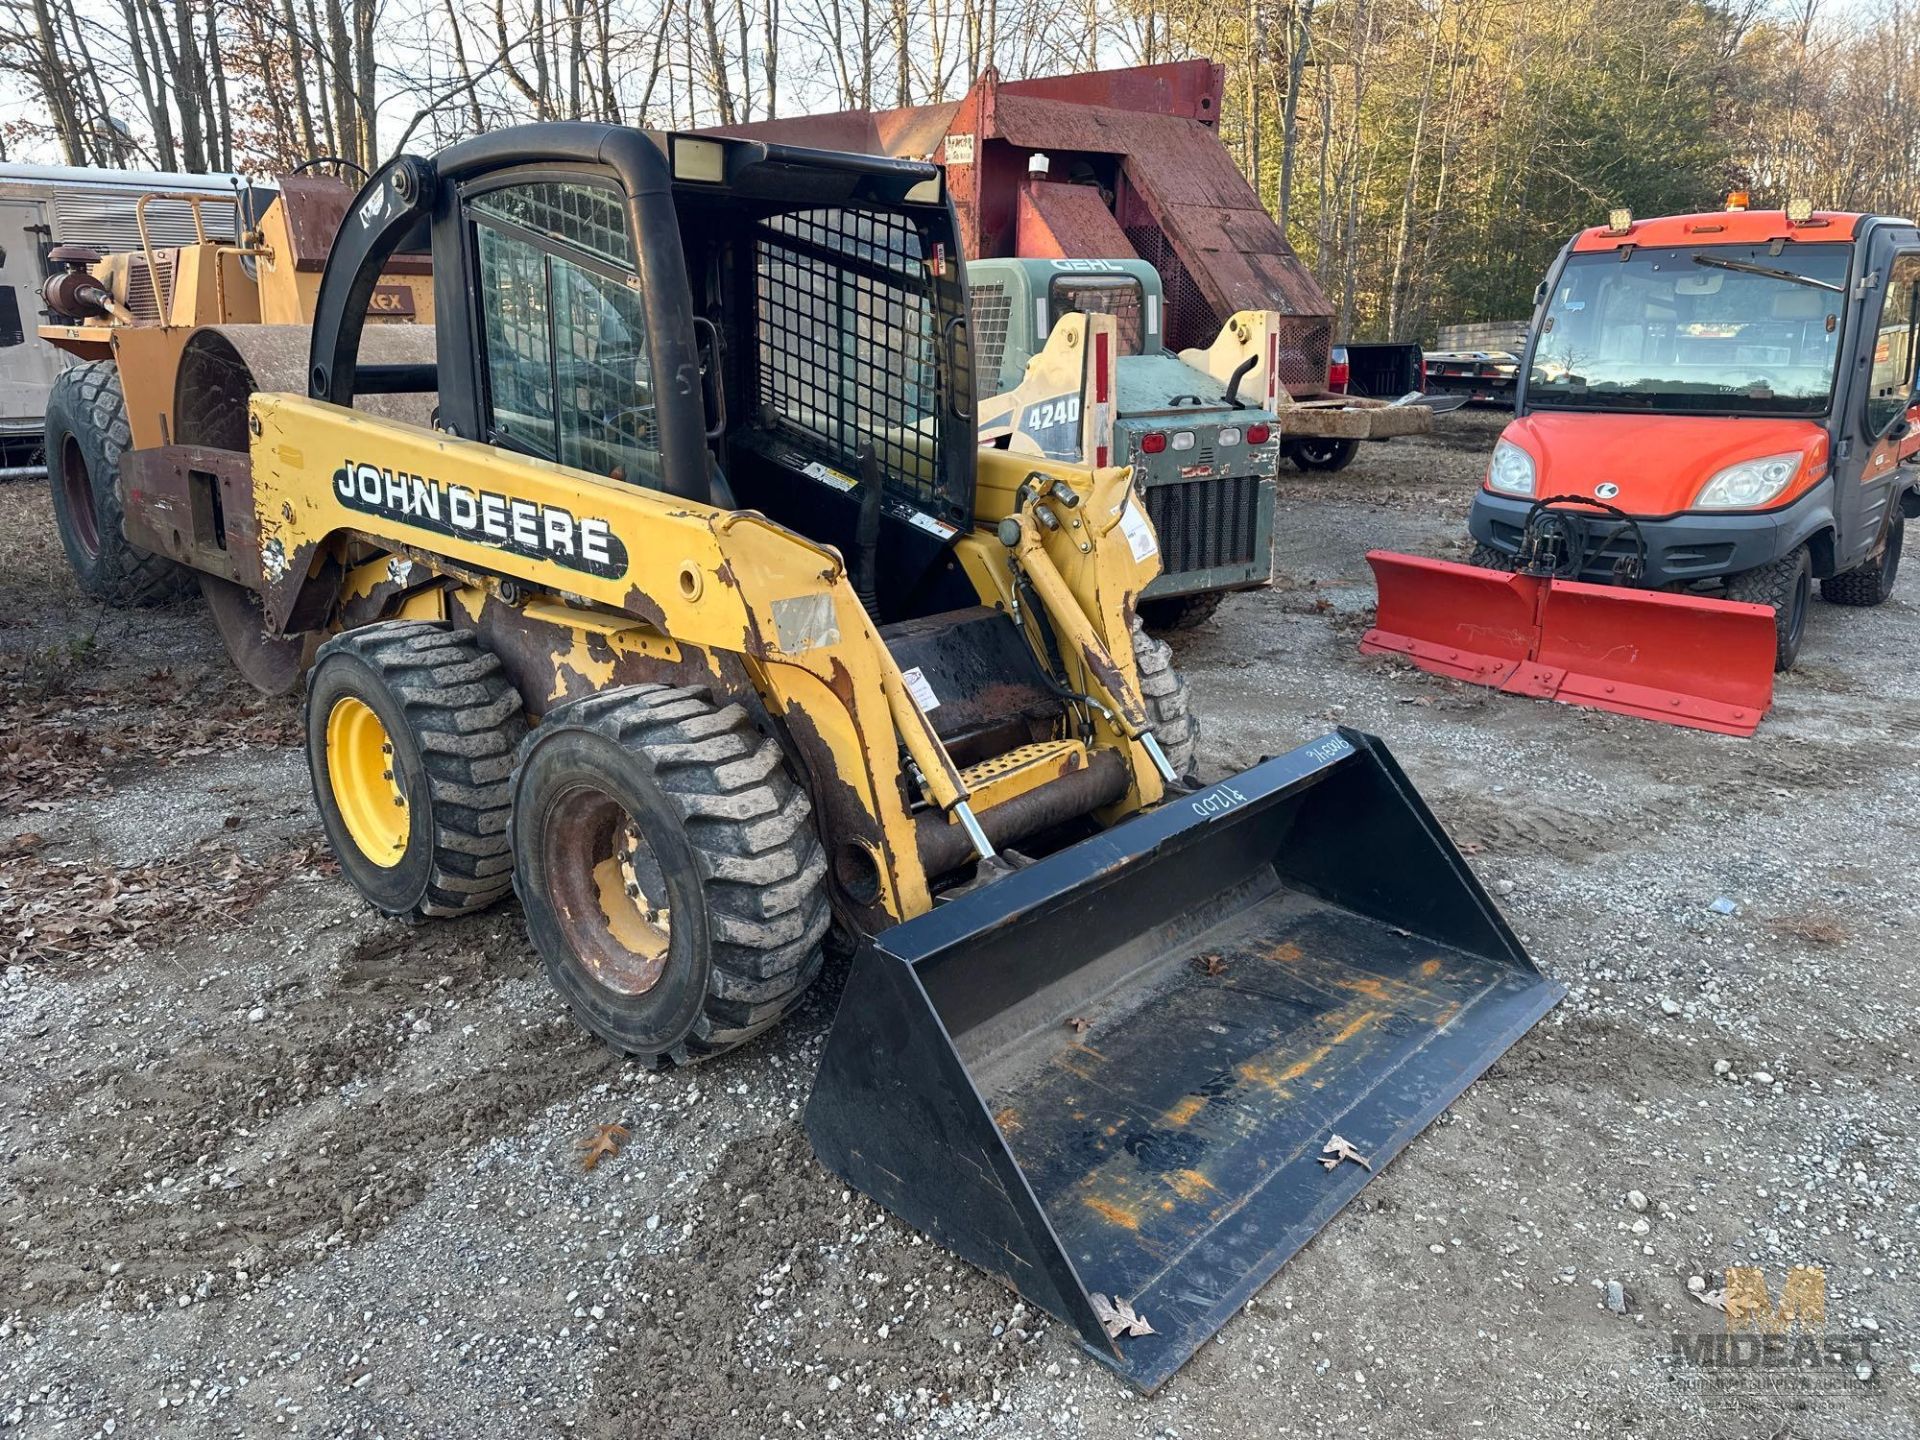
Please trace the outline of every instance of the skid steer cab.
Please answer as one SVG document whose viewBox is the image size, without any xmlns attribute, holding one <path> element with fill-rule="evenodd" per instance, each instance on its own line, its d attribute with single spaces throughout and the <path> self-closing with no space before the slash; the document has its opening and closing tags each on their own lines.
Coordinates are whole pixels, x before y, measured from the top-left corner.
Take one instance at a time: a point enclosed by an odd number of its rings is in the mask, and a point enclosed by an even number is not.
<svg viewBox="0 0 1920 1440">
<path fill-rule="evenodd" d="M 650 1062 L 699 1062 L 774 1026 L 815 980 L 831 933 L 854 955 L 806 1118 L 815 1149 L 833 1171 L 1064 1320 L 1104 1362 L 1151 1389 L 1219 1327 L 1373 1172 L 1326 1149 L 1334 1131 L 1378 1169 L 1557 999 L 1379 742 L 1340 731 L 1208 787 L 1194 784 L 1196 720 L 1167 650 L 1134 623 L 1160 548 L 1127 469 L 978 450 L 966 287 L 940 172 L 917 163 L 575 123 L 508 130 L 387 166 L 355 197 L 323 276 L 299 394 L 263 387 L 247 356 L 270 353 L 232 326 L 186 338 L 181 384 L 209 365 L 248 406 L 192 409 L 197 425 L 122 462 L 129 532 L 171 561 L 196 565 L 255 597 L 258 645 L 305 680 L 308 754 L 316 802 L 346 878 L 383 912 L 416 919 L 467 913 L 515 891 L 549 978 L 583 1025 L 620 1051 Z M 401 248 L 432 252 L 433 327 L 368 325 L 368 292 Z M 1112 1322 L 1122 1300 L 1153 1329 Z"/>
<path fill-rule="evenodd" d="M 1623 212 L 1573 238 L 1542 285 L 1520 374 L 1515 417 L 1501 436 L 1469 515 L 1474 568 L 1375 555 L 1382 614 L 1366 648 L 1405 655 L 1426 668 L 1518 691 L 1739 734 L 1751 733 L 1770 704 L 1773 671 L 1790 669 L 1800 649 L 1814 584 L 1835 605 L 1876 606 L 1892 593 L 1907 519 L 1920 513 L 1915 397 L 1920 304 L 1920 231 L 1908 219 L 1795 209 L 1729 211 L 1638 220 Z"/>
<path fill-rule="evenodd" d="M 1175 355 L 1164 344 L 1162 281 L 1156 269 L 1141 260 L 985 259 L 966 264 L 980 399 L 979 432 L 982 444 L 1076 463 L 1127 464 L 1162 547 L 1160 572 L 1143 590 L 1138 611 L 1151 629 L 1185 628 L 1205 623 L 1229 592 L 1269 585 L 1276 474 L 1281 448 L 1281 389 L 1273 366 L 1258 364 L 1260 343 L 1277 349 L 1279 316 L 1237 314 L 1227 328 L 1254 340 L 1217 379 L 1200 361 L 1206 352 Z"/>
</svg>

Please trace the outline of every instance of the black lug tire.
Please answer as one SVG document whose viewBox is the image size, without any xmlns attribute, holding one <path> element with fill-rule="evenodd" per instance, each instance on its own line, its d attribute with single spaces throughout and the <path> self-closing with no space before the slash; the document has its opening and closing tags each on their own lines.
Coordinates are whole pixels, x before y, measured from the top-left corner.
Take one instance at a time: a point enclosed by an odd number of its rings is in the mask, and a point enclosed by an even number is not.
<svg viewBox="0 0 1920 1440">
<path fill-rule="evenodd" d="M 1879 605 L 1889 598 L 1895 586 L 1903 547 L 1904 516 L 1895 512 L 1881 555 L 1864 564 L 1822 580 L 1820 584 L 1822 598 L 1831 603 L 1853 607 L 1870 607 Z"/>
<path fill-rule="evenodd" d="M 473 633 L 426 621 L 394 621 L 367 626 L 335 636 L 319 649 L 307 678 L 306 721 L 309 770 L 327 837 L 346 877 L 368 901 L 387 914 L 415 921 L 475 912 L 501 898 L 511 887 L 511 854 L 507 832 L 510 780 L 516 750 L 527 729 L 524 706 L 497 657 L 484 649 Z M 398 864 L 384 869 L 363 856 L 345 826 L 328 775 L 326 731 L 333 705 L 346 696 L 359 699 L 376 713 L 393 745 L 395 770 L 410 807 L 408 845 Z"/>
<path fill-rule="evenodd" d="M 1726 583 L 1726 599 L 1771 606 L 1775 612 L 1776 640 L 1775 671 L 1791 670 L 1801 645 L 1812 588 L 1811 554 L 1804 545 L 1768 564 L 1730 577 Z"/>
<path fill-rule="evenodd" d="M 118 469 L 122 457 L 131 447 L 131 433 L 117 365 L 105 359 L 69 367 L 57 376 L 46 401 L 45 451 L 55 519 L 65 553 L 83 591 L 112 606 L 129 607 L 164 603 L 181 598 L 195 586 L 194 573 L 170 560 L 135 547 L 125 539 Z"/>
<path fill-rule="evenodd" d="M 1357 455 L 1360 441 L 1351 439 L 1316 438 L 1297 439 L 1287 443 L 1286 451 L 1298 469 L 1304 472 L 1337 472 L 1347 467 Z"/>
<path fill-rule="evenodd" d="M 1184 675 L 1174 664 L 1171 648 L 1136 624 L 1132 636 L 1134 652 L 1150 728 L 1176 774 L 1184 780 L 1192 780 L 1197 772 L 1199 723 L 1191 704 L 1191 693 Z"/>
<path fill-rule="evenodd" d="M 1143 599 L 1138 602 L 1137 611 L 1142 623 L 1151 630 L 1184 630 L 1198 627 L 1212 618 L 1226 597 L 1226 591 L 1172 597 Z"/>
<path fill-rule="evenodd" d="M 591 695 L 552 710 L 523 745 L 514 775 L 510 830 L 516 890 L 549 978 L 580 1023 L 615 1050 L 651 1062 L 695 1063 L 734 1049 L 773 1025 L 794 1006 L 820 971 L 831 916 L 824 851 L 812 823 L 811 801 L 789 773 L 777 742 L 761 732 L 739 704 L 716 706 L 705 690 L 638 684 Z M 673 918 L 664 969 L 654 985 L 638 994 L 624 993 L 597 980 L 573 943 L 558 908 L 545 838 L 568 794 L 586 786 L 612 797 L 645 838 L 664 878 Z"/>
<path fill-rule="evenodd" d="M 1514 569 L 1515 557 L 1476 540 L 1473 544 L 1467 560 L 1468 564 L 1477 568 L 1510 572 Z"/>
</svg>

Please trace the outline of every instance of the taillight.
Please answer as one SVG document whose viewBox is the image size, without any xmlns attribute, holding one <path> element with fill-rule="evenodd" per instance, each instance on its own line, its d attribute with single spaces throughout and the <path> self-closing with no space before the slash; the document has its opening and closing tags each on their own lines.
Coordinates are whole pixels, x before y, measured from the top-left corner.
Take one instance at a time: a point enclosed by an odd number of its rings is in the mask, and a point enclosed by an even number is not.
<svg viewBox="0 0 1920 1440">
<path fill-rule="evenodd" d="M 1329 389 L 1342 393 L 1347 389 L 1350 378 L 1350 365 L 1347 350 L 1343 347 L 1335 347 L 1331 352 L 1328 376 Z"/>
<path fill-rule="evenodd" d="M 1185 451 L 1193 449 L 1195 444 L 1194 434 L 1190 431 L 1173 432 L 1172 441 L 1172 448 L 1176 451 Z"/>
<path fill-rule="evenodd" d="M 1265 444 L 1271 438 L 1271 427 L 1266 424 L 1257 423 L 1247 426 L 1245 433 L 1247 442 L 1251 445 Z"/>
<path fill-rule="evenodd" d="M 1162 453 L 1167 448 L 1167 436 L 1161 432 L 1148 432 L 1140 437 L 1139 448 L 1142 453 L 1151 455 Z"/>
<path fill-rule="evenodd" d="M 1223 447 L 1236 446 L 1240 444 L 1242 436 L 1241 430 L 1237 427 L 1223 427 L 1216 433 L 1216 445 Z"/>
</svg>

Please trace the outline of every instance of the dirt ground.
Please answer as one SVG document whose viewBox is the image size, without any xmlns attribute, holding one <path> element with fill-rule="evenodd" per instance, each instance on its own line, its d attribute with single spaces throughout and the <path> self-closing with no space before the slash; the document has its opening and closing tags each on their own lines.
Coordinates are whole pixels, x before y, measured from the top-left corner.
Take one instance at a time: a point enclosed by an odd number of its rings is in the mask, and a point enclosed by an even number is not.
<svg viewBox="0 0 1920 1440">
<path fill-rule="evenodd" d="M 1878 611 L 1815 606 L 1804 654 L 1757 739 L 1744 741 L 1492 695 L 1355 653 L 1373 592 L 1362 552 L 1374 545 L 1451 556 L 1498 419 L 1467 414 L 1427 442 L 1370 447 L 1348 473 L 1284 481 L 1273 590 L 1232 599 L 1210 627 L 1175 642 L 1205 717 L 1205 768 L 1222 774 L 1344 723 L 1383 736 L 1569 998 L 1383 1174 L 1154 1399 L 1133 1395 L 1049 1320 L 844 1189 L 813 1160 L 797 1122 L 835 996 L 826 989 L 778 1033 L 708 1068 L 657 1075 L 619 1064 L 573 1027 L 537 972 L 513 907 L 416 930 L 374 916 L 332 871 L 312 812 L 294 702 L 257 699 L 231 674 L 199 605 L 103 613 L 66 579 L 43 485 L 0 486 L 0 1431 L 25 1435 L 388 1435 L 1178 1437 L 1374 1436 L 1905 1437 L 1920 1435 L 1920 1088 L 1914 1079 L 1920 992 L 1920 577 Z M 1723 1316 L 1691 1297 L 1737 1266 L 1762 1266 L 1777 1297 L 1792 1264 L 1825 1267 L 1827 1331 L 1867 1337 L 1871 1362 L 1713 1375 L 1672 1360 L 1675 1336 L 1722 1332 Z M 584 1171 L 579 1137 L 614 1121 L 633 1132 L 624 1154 Z"/>
</svg>

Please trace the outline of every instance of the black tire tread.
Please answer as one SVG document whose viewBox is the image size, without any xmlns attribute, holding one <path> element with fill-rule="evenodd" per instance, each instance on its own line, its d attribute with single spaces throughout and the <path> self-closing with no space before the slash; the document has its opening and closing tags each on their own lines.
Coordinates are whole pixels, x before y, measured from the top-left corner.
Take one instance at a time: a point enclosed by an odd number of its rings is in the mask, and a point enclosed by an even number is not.
<svg viewBox="0 0 1920 1440">
<path fill-rule="evenodd" d="M 1729 577 L 1725 584 L 1725 596 L 1731 600 L 1770 606 L 1775 611 L 1777 643 L 1776 670 L 1789 669 L 1795 656 L 1789 652 L 1788 640 L 1793 600 L 1802 568 L 1809 563 L 1807 547 L 1803 545 L 1761 566 Z"/>
<path fill-rule="evenodd" d="M 511 888 L 512 861 L 508 835 L 511 766 L 526 726 L 522 698 L 509 682 L 500 659 L 483 648 L 475 634 L 431 621 L 391 621 L 349 630 L 325 642 L 316 656 L 316 668 L 332 653 L 351 653 L 376 673 L 398 701 L 427 773 L 434 826 L 432 869 L 424 895 L 403 918 L 418 920 L 471 913 L 496 902 Z"/>
<path fill-rule="evenodd" d="M 706 892 L 711 949 L 707 1000 L 691 1032 L 668 1055 L 677 1064 L 694 1064 L 739 1046 L 777 1022 L 800 998 L 822 968 L 822 942 L 831 921 L 825 851 L 811 824 L 812 804 L 788 771 L 778 743 L 760 731 L 742 705 L 715 705 L 706 690 L 644 683 L 605 691 L 554 709 L 542 723 L 585 726 L 646 761 L 655 781 L 679 810 Z"/>
<path fill-rule="evenodd" d="M 1895 552 L 1893 574 L 1884 573 L 1884 550 L 1881 556 L 1848 570 L 1823 579 L 1820 584 L 1822 598 L 1832 604 L 1861 608 L 1878 606 L 1891 596 L 1897 576 L 1900 554 Z M 1904 517 L 1896 514 L 1886 541 L 1888 545 L 1903 545 Z"/>
<path fill-rule="evenodd" d="M 1160 598 L 1143 598 L 1138 602 L 1137 611 L 1143 623 L 1152 630 L 1183 630 L 1197 627 L 1211 619 L 1226 597 L 1226 592 L 1215 592 Z"/>
<path fill-rule="evenodd" d="M 91 476 L 95 486 L 95 517 L 100 549 L 96 575 L 80 577 L 84 589 L 109 605 L 124 608 L 158 605 L 181 599 L 196 588 L 195 573 L 165 557 L 140 549 L 124 539 L 123 504 L 117 481 L 119 461 L 132 447 L 132 435 L 116 361 L 98 360 L 72 365 L 55 376 L 54 391 L 71 390 L 80 416 L 97 433 L 105 461 L 114 478 Z M 57 488 L 56 468 L 61 462 L 51 443 L 48 447 L 49 482 Z M 49 394 L 48 409 L 54 408 L 54 396 Z"/>
<path fill-rule="evenodd" d="M 1195 775 L 1200 727 L 1192 708 L 1188 681 L 1175 665 L 1170 645 L 1148 634 L 1137 622 L 1131 637 L 1150 729 L 1177 775 L 1187 779 Z"/>
<path fill-rule="evenodd" d="M 1359 440 L 1328 437 L 1322 443 L 1331 446 L 1331 452 L 1325 459 L 1310 457 L 1305 446 L 1297 443 L 1288 450 L 1289 455 L 1298 470 L 1310 473 L 1333 473 L 1343 470 L 1356 458 L 1360 444 Z"/>
</svg>

